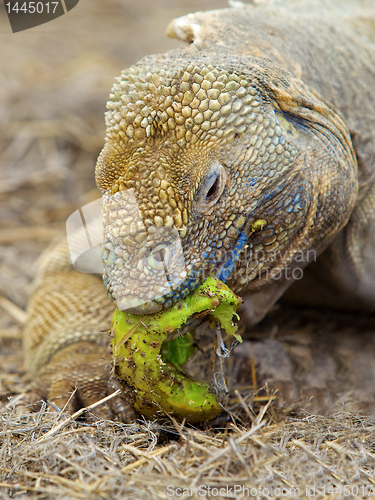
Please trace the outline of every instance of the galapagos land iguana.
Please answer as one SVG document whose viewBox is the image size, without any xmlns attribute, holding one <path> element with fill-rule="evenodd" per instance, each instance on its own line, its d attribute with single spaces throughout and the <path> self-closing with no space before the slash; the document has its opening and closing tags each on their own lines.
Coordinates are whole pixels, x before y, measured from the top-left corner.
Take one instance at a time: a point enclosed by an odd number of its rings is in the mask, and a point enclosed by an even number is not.
<svg viewBox="0 0 375 500">
<path fill-rule="evenodd" d="M 313 261 L 295 290 L 293 298 L 355 309 L 371 309 L 375 303 L 375 267 L 371 257 L 375 244 L 375 98 L 375 9 L 370 0 L 268 1 L 249 4 L 234 1 L 232 8 L 187 15 L 172 22 L 167 33 L 188 43 L 165 54 L 148 56 L 120 74 L 112 90 L 106 115 L 107 137 L 96 166 L 96 180 L 103 199 L 105 238 L 103 254 L 105 288 L 118 306 L 142 314 L 167 308 L 196 289 L 212 271 L 245 299 L 242 316 L 248 324 L 256 324 L 299 276 L 298 272 Z M 73 388 L 78 387 L 68 409 L 89 405 L 111 391 L 108 337 L 99 332 L 108 330 L 114 308 L 98 276 L 76 272 L 71 265 L 66 241 L 61 242 L 43 258 L 36 289 L 29 305 L 29 318 L 24 334 L 26 369 L 38 395 L 64 406 Z M 182 245 L 186 274 L 175 277 L 177 285 L 172 291 L 153 278 L 161 265 L 156 255 L 172 260 L 175 234 Z M 124 398 L 116 398 L 108 409 L 126 420 L 132 412 Z M 135 198 L 140 218 L 128 217 L 122 207 L 132 203 L 129 193 Z M 143 305 L 138 299 L 140 283 L 150 298 Z M 145 251 L 144 241 L 152 242 Z"/>
</svg>

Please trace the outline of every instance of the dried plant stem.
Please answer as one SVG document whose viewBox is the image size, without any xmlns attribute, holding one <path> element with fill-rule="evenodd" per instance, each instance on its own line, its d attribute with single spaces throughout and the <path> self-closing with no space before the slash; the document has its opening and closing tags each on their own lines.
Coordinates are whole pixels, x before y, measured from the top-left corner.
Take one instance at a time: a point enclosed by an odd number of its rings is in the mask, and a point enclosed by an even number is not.
<svg viewBox="0 0 375 500">
<path fill-rule="evenodd" d="M 103 404 L 120 394 L 121 390 L 119 388 L 117 391 L 95 403 L 87 407 L 82 408 L 59 424 L 54 427 L 44 435 L 35 442 L 39 443 L 50 436 L 58 431 L 63 427 L 72 421 L 79 417 L 84 413 L 90 411 Z"/>
</svg>

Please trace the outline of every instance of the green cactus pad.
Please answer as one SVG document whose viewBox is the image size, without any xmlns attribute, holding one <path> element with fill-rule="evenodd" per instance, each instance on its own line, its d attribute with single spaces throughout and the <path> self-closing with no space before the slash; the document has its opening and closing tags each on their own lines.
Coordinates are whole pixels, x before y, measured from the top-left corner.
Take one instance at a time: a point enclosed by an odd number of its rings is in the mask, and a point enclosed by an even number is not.
<svg viewBox="0 0 375 500">
<path fill-rule="evenodd" d="M 207 384 L 190 378 L 183 372 L 181 367 L 194 352 L 193 339 L 190 333 L 169 341 L 166 340 L 194 315 L 208 314 L 216 320 L 229 335 L 233 335 L 241 342 L 241 337 L 236 334 L 237 327 L 232 320 L 234 316 L 238 317 L 235 311 L 242 301 L 223 283 L 210 276 L 195 292 L 168 309 L 152 315 L 139 316 L 116 310 L 112 322 L 112 341 L 113 351 L 116 358 L 116 370 L 118 375 L 132 390 L 134 409 L 147 417 L 152 417 L 160 410 L 170 413 L 177 418 L 193 422 L 197 422 L 211 419 L 220 413 L 221 409 L 214 395 L 210 392 Z"/>
</svg>

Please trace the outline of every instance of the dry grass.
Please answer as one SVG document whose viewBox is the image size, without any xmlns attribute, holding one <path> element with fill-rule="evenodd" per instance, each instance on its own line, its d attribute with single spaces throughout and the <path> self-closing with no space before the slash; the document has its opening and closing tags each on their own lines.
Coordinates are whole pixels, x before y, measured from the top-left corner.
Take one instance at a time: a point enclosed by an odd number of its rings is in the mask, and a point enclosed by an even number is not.
<svg viewBox="0 0 375 500">
<path fill-rule="evenodd" d="M 306 487 L 315 487 L 315 498 L 375 497 L 374 422 L 368 415 L 373 413 L 375 340 L 373 322 L 367 319 L 281 309 L 251 332 L 252 340 L 241 349 L 259 353 L 242 359 L 246 381 L 255 387 L 271 377 L 272 362 L 262 368 L 259 359 L 284 349 L 290 356 L 298 383 L 295 390 L 303 388 L 307 396 L 292 407 L 286 405 L 283 390 L 290 393 L 290 380 L 285 376 L 274 407 L 268 405 L 269 395 L 238 387 L 240 392 L 232 392 L 228 414 L 210 427 L 196 428 L 179 424 L 168 418 L 162 423 L 139 421 L 130 425 L 65 414 L 52 405 L 43 404 L 39 411 L 27 405 L 23 375 L 21 333 L 27 301 L 32 291 L 39 255 L 53 239 L 62 233 L 66 218 L 79 206 L 95 198 L 93 168 L 104 138 L 104 105 L 115 76 L 124 68 L 150 52 L 161 52 L 176 46 L 178 42 L 164 39 L 163 32 L 169 20 L 190 10 L 225 6 L 225 1 L 144 0 L 138 3 L 127 0 L 79 2 L 70 14 L 32 31 L 13 35 L 0 5 L 0 110 L 0 499 L 32 497 L 40 499 L 107 498 L 160 499 L 169 497 L 174 488 L 193 488 L 192 497 L 201 498 L 208 490 L 193 491 L 200 486 L 218 488 L 216 498 L 237 498 L 241 494 L 234 486 L 258 489 L 258 498 L 312 498 L 312 491 L 306 492 Z M 317 382 L 316 373 L 311 379 L 310 352 L 323 364 L 318 373 L 329 373 L 330 360 L 324 356 L 331 348 L 338 370 Z M 324 417 L 317 414 L 313 403 L 322 392 L 331 407 Z M 342 394 L 334 400 L 328 396 L 328 388 L 331 394 Z M 255 489 L 244 495 L 255 497 Z"/>
<path fill-rule="evenodd" d="M 67 418 L 62 426 L 60 422 L 65 416 L 44 404 L 38 413 L 24 412 L 24 407 L 10 403 L 1 410 L 2 421 L 0 459 L 0 498 L 10 498 L 31 495 L 35 498 L 112 498 L 160 499 L 170 497 L 172 492 L 181 493 L 177 488 L 189 488 L 192 498 L 200 498 L 199 492 L 210 492 L 218 498 L 238 498 L 244 490 L 246 496 L 256 496 L 255 491 L 262 491 L 258 497 L 312 498 L 312 491 L 308 488 L 315 488 L 315 498 L 340 498 L 344 495 L 324 496 L 330 486 L 337 493 L 347 485 L 353 493 L 365 491 L 371 494 L 375 487 L 373 471 L 375 464 L 374 441 L 375 422 L 343 411 L 325 418 L 309 414 L 277 421 L 263 407 L 251 425 L 244 427 L 231 422 L 224 429 L 216 428 L 203 430 L 167 421 L 163 424 L 142 421 L 129 425 L 99 420 L 88 423 Z M 346 494 L 345 499 L 357 496 Z"/>
</svg>

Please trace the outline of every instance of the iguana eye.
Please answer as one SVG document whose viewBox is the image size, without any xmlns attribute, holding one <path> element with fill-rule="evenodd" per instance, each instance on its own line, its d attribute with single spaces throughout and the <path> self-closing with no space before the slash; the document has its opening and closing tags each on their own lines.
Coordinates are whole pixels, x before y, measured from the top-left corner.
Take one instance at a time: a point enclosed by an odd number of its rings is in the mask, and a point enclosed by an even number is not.
<svg viewBox="0 0 375 500">
<path fill-rule="evenodd" d="M 195 211 L 199 213 L 203 212 L 212 207 L 219 199 L 224 190 L 227 179 L 227 174 L 225 168 L 219 163 L 215 162 L 210 169 L 202 181 L 201 186 L 197 194 L 194 206 Z"/>
</svg>

